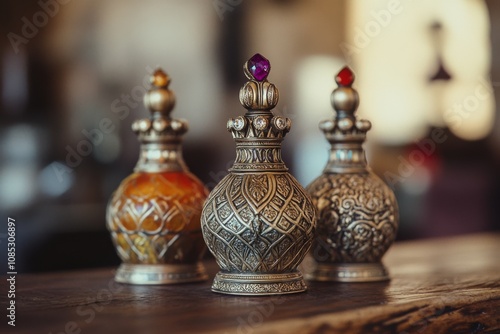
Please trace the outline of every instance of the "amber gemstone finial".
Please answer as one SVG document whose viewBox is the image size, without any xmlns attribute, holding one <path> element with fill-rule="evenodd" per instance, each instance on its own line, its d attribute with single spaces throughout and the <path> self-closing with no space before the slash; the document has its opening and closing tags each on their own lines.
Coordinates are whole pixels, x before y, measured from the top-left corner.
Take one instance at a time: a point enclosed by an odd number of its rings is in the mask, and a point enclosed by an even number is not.
<svg viewBox="0 0 500 334">
<path fill-rule="evenodd" d="M 144 104 L 149 111 L 147 116 L 134 121 L 131 126 L 140 143 L 140 154 L 133 173 L 123 180 L 114 193 L 107 207 L 106 222 L 118 255 L 122 262 L 115 275 L 115 281 L 122 283 L 148 285 L 183 283 L 201 281 L 208 278 L 201 261 L 206 249 L 203 239 L 200 223 L 201 211 L 208 193 L 202 182 L 188 170 L 182 155 L 182 139 L 189 126 L 187 121 L 169 117 L 175 103 L 175 93 L 169 89 L 170 77 L 162 70 L 158 68 L 148 76 L 150 88 L 144 95 Z"/>
<path fill-rule="evenodd" d="M 169 76 L 160 68 L 158 68 L 153 74 L 150 79 L 152 85 L 153 85 L 159 88 L 167 88 L 171 81 Z"/>
<path fill-rule="evenodd" d="M 180 143 L 182 135 L 188 130 L 188 125 L 187 121 L 180 119 L 173 119 L 170 115 L 175 105 L 176 98 L 174 92 L 168 88 L 171 81 L 170 77 L 160 67 L 151 74 L 150 79 L 151 89 L 144 94 L 144 105 L 151 113 L 150 117 L 133 122 L 132 127 L 133 131 L 137 133 L 141 142 L 156 143 L 171 143 L 176 144 Z M 142 165 L 142 161 L 139 161 L 138 165 Z"/>
<path fill-rule="evenodd" d="M 158 113 L 167 117 L 170 117 L 170 114 L 175 104 L 175 93 L 168 88 L 170 82 L 170 78 L 163 70 L 159 68 L 151 75 L 150 81 L 153 87 L 144 95 L 144 103 L 146 107 L 153 113 Z"/>
</svg>

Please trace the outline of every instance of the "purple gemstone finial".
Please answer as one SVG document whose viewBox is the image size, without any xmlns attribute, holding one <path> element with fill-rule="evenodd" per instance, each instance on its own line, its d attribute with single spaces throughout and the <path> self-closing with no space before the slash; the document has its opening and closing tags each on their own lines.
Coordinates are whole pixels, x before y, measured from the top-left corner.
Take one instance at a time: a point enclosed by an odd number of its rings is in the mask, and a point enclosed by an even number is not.
<svg viewBox="0 0 500 334">
<path fill-rule="evenodd" d="M 269 60 L 262 56 L 262 55 L 258 53 L 253 56 L 247 61 L 247 68 L 249 72 L 253 77 L 256 81 L 262 81 L 266 79 L 269 74 L 271 68 Z"/>
</svg>

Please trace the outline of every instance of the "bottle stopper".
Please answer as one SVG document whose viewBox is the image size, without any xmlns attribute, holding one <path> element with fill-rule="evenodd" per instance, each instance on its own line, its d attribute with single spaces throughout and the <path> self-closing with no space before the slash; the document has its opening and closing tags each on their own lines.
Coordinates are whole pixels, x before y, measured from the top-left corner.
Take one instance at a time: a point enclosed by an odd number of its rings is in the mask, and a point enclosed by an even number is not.
<svg viewBox="0 0 500 334">
<path fill-rule="evenodd" d="M 175 105 L 175 95 L 173 91 L 169 89 L 171 79 L 163 70 L 159 68 L 152 75 L 150 79 L 151 89 L 144 95 L 144 106 L 152 113 L 149 118 L 142 119 L 135 121 L 132 125 L 132 129 L 138 136 L 141 142 L 180 142 L 182 135 L 188 131 L 188 124 L 186 120 L 178 119 L 173 119 L 170 115 Z"/>
</svg>

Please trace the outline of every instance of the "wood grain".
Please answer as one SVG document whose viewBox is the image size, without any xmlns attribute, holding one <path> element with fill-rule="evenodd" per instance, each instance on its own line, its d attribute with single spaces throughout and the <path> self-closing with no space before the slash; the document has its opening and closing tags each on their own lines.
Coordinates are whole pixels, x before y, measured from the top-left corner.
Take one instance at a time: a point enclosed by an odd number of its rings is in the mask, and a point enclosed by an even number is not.
<svg viewBox="0 0 500 334">
<path fill-rule="evenodd" d="M 486 234 L 394 244 L 385 259 L 393 280 L 385 283 L 328 283 L 308 282 L 309 292 L 301 294 L 272 297 L 242 297 L 221 295 L 210 292 L 210 282 L 169 286 L 132 286 L 113 283 L 114 270 L 93 270 L 37 275 L 17 275 L 17 325 L 15 329 L 6 326 L 6 319 L 0 325 L 1 333 L 122 333 L 240 333 L 245 334 L 268 333 L 500 333 L 500 234 Z M 214 262 L 208 262 L 211 278 L 218 269 Z M 2 306 L 7 304 L 6 294 L 0 294 Z M 1 291 L 6 291 L 5 279 L 1 279 Z"/>
</svg>

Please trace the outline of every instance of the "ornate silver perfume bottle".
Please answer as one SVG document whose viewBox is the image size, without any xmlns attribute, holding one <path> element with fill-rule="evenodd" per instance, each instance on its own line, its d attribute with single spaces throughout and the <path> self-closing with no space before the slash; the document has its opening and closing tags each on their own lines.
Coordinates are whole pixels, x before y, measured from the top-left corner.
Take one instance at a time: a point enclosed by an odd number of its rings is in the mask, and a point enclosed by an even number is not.
<svg viewBox="0 0 500 334">
<path fill-rule="evenodd" d="M 257 53 L 244 64 L 244 73 L 249 80 L 240 91 L 240 102 L 247 110 L 245 115 L 229 120 L 227 126 L 236 142 L 236 159 L 229 173 L 211 192 L 204 206 L 202 214 L 202 224 L 203 236 L 221 269 L 214 279 L 212 291 L 221 293 L 241 295 L 265 295 L 295 293 L 305 291 L 306 286 L 301 273 L 297 269 L 310 248 L 314 236 L 315 224 L 315 209 L 309 196 L 299 183 L 289 174 L 281 156 L 281 142 L 291 126 L 291 120 L 280 116 L 274 116 L 271 110 L 278 102 L 278 89 L 266 79 L 271 68 L 269 61 Z"/>
<path fill-rule="evenodd" d="M 311 254 L 315 261 L 314 269 L 306 276 L 310 279 L 328 281 L 361 282 L 386 280 L 390 277 L 380 260 L 394 241 L 398 226 L 398 207 L 393 191 L 368 168 L 362 144 L 365 140 L 367 131 L 372 127 L 368 120 L 358 120 L 355 113 L 359 103 L 358 92 L 351 87 L 355 76 L 348 67 L 344 67 L 338 74 L 335 79 L 339 87 L 334 90 L 331 96 L 331 103 L 336 112 L 334 119 L 321 122 L 319 126 L 331 145 L 329 160 L 322 174 L 307 187 L 318 210 L 317 231 Z"/>
<path fill-rule="evenodd" d="M 189 172 L 183 160 L 181 143 L 183 134 L 187 131 L 188 126 L 185 120 L 172 119 L 170 115 L 175 103 L 175 95 L 168 87 L 171 79 L 161 70 L 157 70 L 151 78 L 152 88 L 144 97 L 145 106 L 152 112 L 151 117 L 133 122 L 132 129 L 138 136 L 141 143 L 140 157 L 133 174 L 126 178 L 112 196 L 107 209 L 107 226 L 119 256 L 123 262 L 116 273 L 115 280 L 122 283 L 141 284 L 161 284 L 180 283 L 204 280 L 208 278 L 200 261 L 206 249 L 201 232 L 200 219 L 202 207 L 208 193 L 202 182 Z"/>
</svg>

